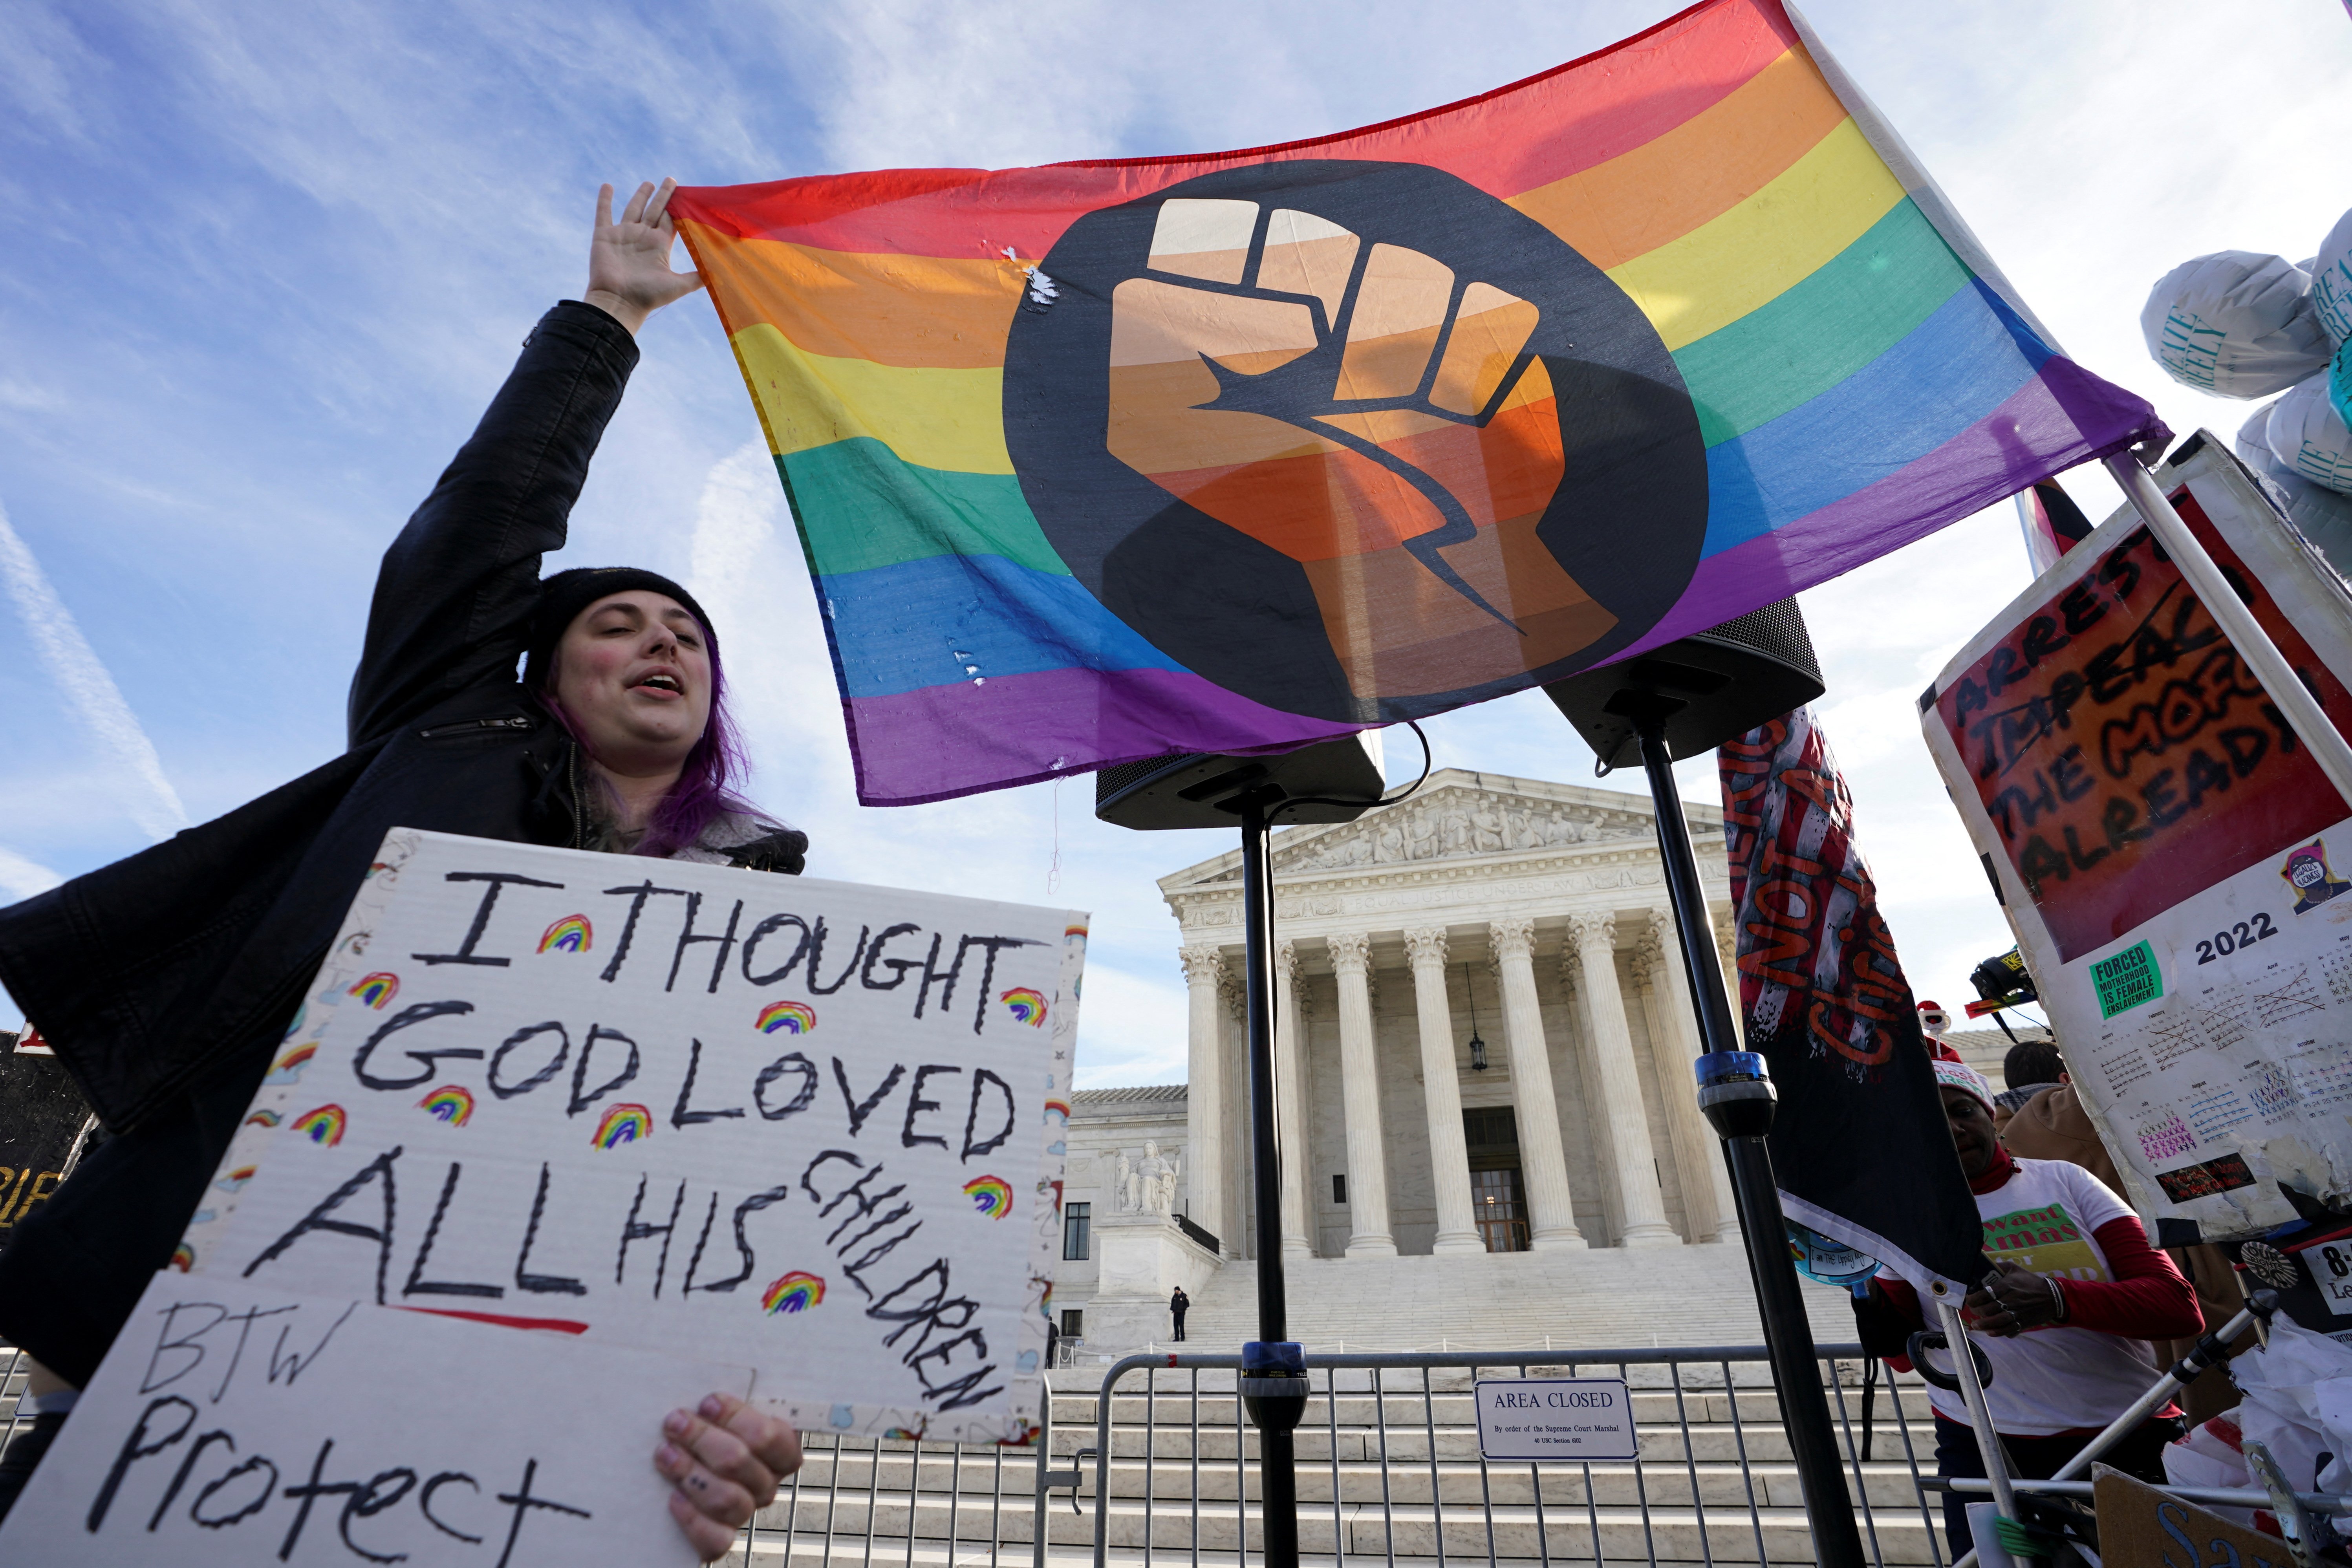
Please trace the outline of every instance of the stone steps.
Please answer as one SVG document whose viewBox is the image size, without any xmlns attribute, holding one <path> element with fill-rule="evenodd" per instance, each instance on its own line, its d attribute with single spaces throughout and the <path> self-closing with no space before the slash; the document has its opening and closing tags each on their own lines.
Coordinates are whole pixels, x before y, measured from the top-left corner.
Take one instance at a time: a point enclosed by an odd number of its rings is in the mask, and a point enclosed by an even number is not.
<svg viewBox="0 0 2352 1568">
<path fill-rule="evenodd" d="M 1348 1351 L 1557 1350 L 1761 1343 L 1762 1335 L 1743 1247 L 1734 1242 L 1653 1248 L 1593 1247 L 1583 1251 L 1285 1260 L 1289 1335 L 1315 1353 Z M 1235 1353 L 1244 1341 L 1257 1339 L 1255 1260 L 1227 1261 L 1194 1296 L 1182 1350 L 1194 1353 Z M 1845 1292 L 1808 1283 L 1802 1292 L 1815 1337 L 1822 1342 L 1850 1342 L 1855 1332 Z M 1132 1349 L 1175 1349 L 1164 1337 L 1136 1347 L 1089 1343 L 1086 1353 L 1109 1360 Z"/>
<path fill-rule="evenodd" d="M 1303 1552 L 1311 1557 L 1451 1558 L 1519 1563 L 1591 1561 L 1595 1532 L 1606 1559 L 1738 1563 L 1771 1562 L 1811 1561 L 1801 1489 L 1766 1368 L 1755 1363 L 1628 1366 L 1643 1458 L 1579 1466 L 1479 1462 L 1467 1368 L 1430 1369 L 1425 1399 L 1419 1369 L 1400 1373 L 1341 1369 L 1337 1394 L 1316 1394 L 1297 1439 Z M 787 1537 L 802 1553 L 976 1568 L 994 1551 L 998 1568 L 1017 1568 L 1032 1549 L 1034 1455 L 950 1448 L 891 1441 L 813 1448 L 798 1490 L 762 1513 L 750 1562 L 780 1563 Z M 1234 1551 L 1259 1549 L 1258 1528 L 1234 1500 L 1258 1498 L 1257 1435 L 1238 1418 L 1230 1370 L 1160 1371 L 1148 1392 L 1132 1373 L 1113 1400 L 1112 1457 L 1100 1505 L 1112 1561 L 1139 1562 L 1148 1539 L 1154 1553 Z M 1874 1460 L 1864 1464 L 1857 1517 L 1874 1526 L 1886 1563 L 1932 1563 L 1935 1553 L 1902 1440 L 1924 1457 L 1934 1443 L 1923 1390 L 1906 1375 L 1901 1425 L 1884 1388 L 1875 1400 Z M 1057 1372 L 1049 1468 L 1081 1472 L 1076 1512 L 1066 1486 L 1052 1494 L 1045 1514 L 1049 1562 L 1066 1563 L 1090 1546 L 1096 1513 L 1097 1467 L 1075 1456 L 1098 1440 L 1090 1370 Z M 1860 1365 L 1841 1362 L 1835 1370 L 1858 1436 Z"/>
<path fill-rule="evenodd" d="M 1300 1507 L 1301 1551 L 1328 1556 L 1338 1543 L 1349 1554 L 1435 1559 L 1441 1539 L 1448 1558 L 1570 1562 L 1589 1561 L 1596 1526 L 1605 1557 L 1619 1560 L 1700 1561 L 1701 1514 L 1688 1506 L 1555 1506 L 1548 1500 L 1540 1514 L 1534 1506 L 1496 1502 L 1433 1509 L 1425 1505 L 1344 1503 Z M 1140 1500 L 1113 1499 L 1107 1508 L 1106 1540 L 1114 1550 L 1140 1551 L 1148 1536 L 1155 1552 L 1234 1551 L 1244 1518 L 1230 1499 L 1148 1508 Z M 950 1499 L 900 1494 L 875 1499 L 840 1497 L 831 1501 L 834 1538 L 871 1535 L 892 1559 L 902 1556 L 908 1533 L 940 1551 L 950 1533 Z M 1757 1562 L 1756 1537 L 1762 1534 L 1767 1562 L 1812 1562 L 1803 1511 L 1794 1507 L 1762 1508 L 1753 1521 L 1743 1504 L 1706 1510 L 1703 1533 L 1715 1562 Z M 967 1499 L 954 1511 L 960 1560 L 985 1552 L 992 1527 L 1003 1545 L 1025 1547 L 1033 1541 L 1031 1514 L 1008 1508 L 993 1515 L 987 1499 Z M 1867 1521 L 1888 1563 L 1933 1563 L 1928 1523 L 1916 1507 L 1874 1508 Z M 803 1493 L 796 1507 L 781 1503 L 761 1514 L 761 1546 L 781 1552 L 786 1523 L 803 1551 L 825 1536 L 828 1499 Z M 1049 1544 L 1083 1548 L 1093 1541 L 1094 1516 L 1049 1506 L 1045 1516 Z M 1247 1521 L 1247 1551 L 1262 1549 L 1255 1513 Z"/>
</svg>

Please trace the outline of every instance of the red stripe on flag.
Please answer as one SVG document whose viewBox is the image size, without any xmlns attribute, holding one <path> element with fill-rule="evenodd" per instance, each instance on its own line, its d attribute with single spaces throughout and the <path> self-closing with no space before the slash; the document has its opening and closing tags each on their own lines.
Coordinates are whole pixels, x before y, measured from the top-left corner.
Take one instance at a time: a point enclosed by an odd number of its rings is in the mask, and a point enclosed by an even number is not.
<svg viewBox="0 0 2352 1568">
<path fill-rule="evenodd" d="M 1701 4 L 1618 44 L 1486 94 L 1372 126 L 1304 141 L 1214 153 L 1066 163 L 1009 171 L 927 170 L 822 176 L 738 187 L 682 187 L 672 199 L 672 212 L 741 237 L 787 240 L 836 250 L 952 257 L 996 254 L 1010 246 L 1024 258 L 1040 258 L 1082 214 L 1143 196 L 1223 164 L 1327 157 L 1398 161 L 1440 167 L 1503 199 L 1579 173 L 1642 146 L 1717 103 L 1799 43 L 1780 0 L 1702 0 Z"/>
</svg>

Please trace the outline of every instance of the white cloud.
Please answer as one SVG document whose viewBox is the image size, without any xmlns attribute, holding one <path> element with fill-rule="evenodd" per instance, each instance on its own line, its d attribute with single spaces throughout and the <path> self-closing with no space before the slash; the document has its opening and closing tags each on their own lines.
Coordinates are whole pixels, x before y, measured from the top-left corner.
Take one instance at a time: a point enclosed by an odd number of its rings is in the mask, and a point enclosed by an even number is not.
<svg viewBox="0 0 2352 1568">
<path fill-rule="evenodd" d="M 188 825 L 188 816 L 152 743 L 112 679 L 33 555 L 0 508 L 0 574 L 33 642 L 37 657 L 68 710 L 114 766 L 116 784 L 133 820 L 142 831 L 159 841 Z"/>
<path fill-rule="evenodd" d="M 0 846 L 0 894 L 10 902 L 29 898 L 60 885 L 63 879 L 55 871 L 9 849 Z"/>
</svg>

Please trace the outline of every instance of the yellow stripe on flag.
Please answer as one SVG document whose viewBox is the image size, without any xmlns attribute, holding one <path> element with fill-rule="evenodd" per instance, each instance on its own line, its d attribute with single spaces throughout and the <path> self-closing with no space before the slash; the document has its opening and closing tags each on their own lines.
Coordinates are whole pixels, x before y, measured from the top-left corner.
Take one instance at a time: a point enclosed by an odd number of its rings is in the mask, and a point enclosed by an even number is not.
<svg viewBox="0 0 2352 1568">
<path fill-rule="evenodd" d="M 1655 325 L 1669 350 L 1680 349 L 1771 301 L 1841 253 L 1907 194 L 1849 119 L 1768 185 L 1720 216 L 1681 237 L 1608 270 Z"/>
<path fill-rule="evenodd" d="M 1013 469 L 1002 429 L 1002 368 L 912 369 L 806 353 L 774 327 L 762 321 L 736 332 L 731 342 L 761 414 L 772 451 L 785 455 L 862 437 L 879 440 L 908 464 L 947 471 L 1011 475 Z"/>
</svg>

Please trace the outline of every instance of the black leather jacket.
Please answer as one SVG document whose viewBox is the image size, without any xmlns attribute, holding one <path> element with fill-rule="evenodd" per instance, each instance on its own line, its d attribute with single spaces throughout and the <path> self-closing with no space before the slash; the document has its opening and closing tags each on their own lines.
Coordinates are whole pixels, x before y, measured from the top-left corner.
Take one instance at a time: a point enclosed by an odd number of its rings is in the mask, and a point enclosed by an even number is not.
<svg viewBox="0 0 2352 1568">
<path fill-rule="evenodd" d="M 575 749 L 567 733 L 517 680 L 545 552 L 560 550 L 592 457 L 639 355 L 629 332 L 601 310 L 566 300 L 542 317 L 484 418 L 384 556 L 348 706 L 349 749 L 341 757 L 217 819 L 0 912 L 0 980 L 38 1025 L 110 1131 L 130 1131 L 213 1073 L 256 1071 L 310 983 L 387 829 L 398 826 L 519 842 L 584 846 Z M 756 846 L 759 868 L 798 871 L 804 837 L 790 833 Z"/>
</svg>

